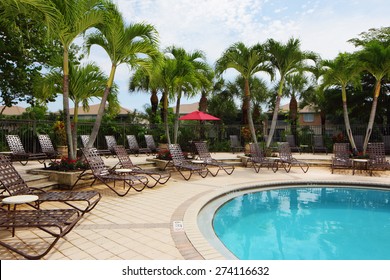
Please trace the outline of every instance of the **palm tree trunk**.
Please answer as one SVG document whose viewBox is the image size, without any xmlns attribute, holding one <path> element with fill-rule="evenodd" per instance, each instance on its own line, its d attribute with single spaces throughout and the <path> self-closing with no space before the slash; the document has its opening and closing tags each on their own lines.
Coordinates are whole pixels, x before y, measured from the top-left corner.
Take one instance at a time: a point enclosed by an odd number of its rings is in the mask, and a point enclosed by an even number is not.
<svg viewBox="0 0 390 280">
<path fill-rule="evenodd" d="M 377 105 L 381 87 L 381 83 L 380 79 L 379 82 L 377 79 L 375 86 L 374 96 L 370 114 L 370 116 L 368 124 L 364 142 L 363 150 L 363 154 L 365 154 L 367 149 L 368 143 L 371 135 L 374 122 L 376 113 Z"/>
<path fill-rule="evenodd" d="M 77 147 L 77 137 L 78 119 L 78 109 L 79 103 L 77 99 L 76 99 L 74 103 L 75 108 L 74 109 L 73 123 L 72 130 L 72 135 L 73 147 Z M 77 158 L 77 149 L 74 149 L 74 158 Z"/>
<path fill-rule="evenodd" d="M 151 101 L 151 107 L 152 121 L 155 122 L 156 115 L 157 113 L 158 105 L 158 101 L 157 90 L 153 89 L 151 92 L 150 103 Z"/>
<path fill-rule="evenodd" d="M 178 132 L 179 126 L 180 108 L 181 95 L 181 91 L 180 89 L 177 97 L 176 106 L 176 110 L 174 126 L 174 143 L 177 144 Z"/>
<path fill-rule="evenodd" d="M 295 143 L 299 143 L 297 141 L 297 120 L 298 106 L 296 98 L 294 92 L 291 96 L 290 102 L 289 105 L 289 110 L 291 125 L 291 132 L 295 139 Z"/>
<path fill-rule="evenodd" d="M 342 93 L 343 111 L 344 121 L 346 129 L 346 132 L 350 143 L 353 151 L 357 151 L 356 145 L 354 141 L 352 130 L 350 126 L 350 123 L 348 113 L 347 103 L 346 90 L 344 86 L 342 88 Z"/>
<path fill-rule="evenodd" d="M 165 130 L 167 142 L 169 144 L 171 144 L 170 134 L 169 130 L 168 117 L 168 91 L 165 90 L 163 94 L 163 106 L 162 110 L 163 114 L 163 119 L 165 127 Z"/>
<path fill-rule="evenodd" d="M 257 138 L 254 126 L 251 110 L 251 98 L 249 86 L 249 81 L 247 78 L 245 81 L 245 89 L 244 87 L 245 94 L 244 101 L 245 99 L 247 110 L 247 116 L 249 129 L 250 129 L 253 142 L 257 144 Z"/>
<path fill-rule="evenodd" d="M 116 69 L 116 65 L 113 64 L 111 68 L 110 75 L 108 80 L 107 85 L 103 94 L 101 101 L 96 118 L 90 137 L 87 147 L 92 147 L 97 137 L 101 124 L 104 113 L 105 107 L 109 93 L 111 92 L 111 88 L 114 80 L 114 77 Z"/>
<path fill-rule="evenodd" d="M 69 109 L 69 66 L 68 53 L 68 49 L 65 45 L 64 47 L 63 62 L 63 76 L 64 74 L 63 81 L 63 106 L 65 117 L 65 127 L 67 139 L 68 149 L 68 158 L 72 160 L 74 160 L 75 159 L 74 154 L 74 149 L 72 139 L 71 123 Z"/>
<path fill-rule="evenodd" d="M 271 125 L 270 131 L 268 137 L 266 145 L 267 149 L 270 146 L 276 127 L 280 105 L 281 97 L 283 89 L 284 80 L 284 76 L 282 76 L 279 86 L 279 87 L 276 99 L 274 111 L 272 120 Z"/>
</svg>

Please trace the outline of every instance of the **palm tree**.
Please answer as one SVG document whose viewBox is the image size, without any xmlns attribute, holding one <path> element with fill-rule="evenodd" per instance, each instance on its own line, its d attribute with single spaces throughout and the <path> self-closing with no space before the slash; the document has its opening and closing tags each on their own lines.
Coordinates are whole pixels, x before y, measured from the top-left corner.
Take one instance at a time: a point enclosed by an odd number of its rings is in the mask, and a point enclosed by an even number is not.
<svg viewBox="0 0 390 280">
<path fill-rule="evenodd" d="M 241 41 L 232 45 L 226 50 L 224 52 L 221 57 L 217 60 L 215 69 L 219 75 L 229 68 L 235 69 L 245 80 L 244 93 L 243 99 L 245 104 L 244 107 L 247 111 L 248 124 L 250 129 L 253 142 L 257 144 L 257 139 L 254 127 L 250 106 L 251 101 L 250 84 L 249 79 L 255 74 L 261 71 L 264 71 L 268 73 L 272 76 L 272 72 L 266 59 L 266 54 L 264 48 L 261 44 L 256 44 L 251 47 L 246 47 Z"/>
<path fill-rule="evenodd" d="M 191 53 L 186 52 L 183 48 L 173 46 L 166 49 L 166 53 L 167 57 L 172 57 L 171 59 L 175 60 L 176 69 L 175 69 L 173 94 L 176 99 L 176 114 L 174 126 L 174 143 L 177 143 L 180 111 L 180 103 L 183 92 L 192 97 L 196 92 L 205 82 L 207 76 L 207 72 L 211 72 L 211 68 L 205 63 L 206 58 L 203 52 L 196 50 Z"/>
<path fill-rule="evenodd" d="M 349 119 L 347 101 L 347 94 L 346 89 L 349 84 L 357 85 L 360 80 L 359 68 L 357 66 L 354 58 L 352 54 L 346 53 L 341 53 L 333 60 L 326 60 L 322 62 L 323 70 L 323 82 L 322 87 L 325 88 L 332 86 L 340 86 L 342 95 L 343 111 L 344 121 L 346 129 L 346 133 L 349 140 L 351 144 L 352 149 L 356 152 L 356 145 L 354 141 Z"/>
<path fill-rule="evenodd" d="M 104 12 L 99 8 L 102 1 L 100 0 L 51 0 L 50 2 L 58 14 L 55 20 L 49 28 L 53 28 L 53 34 L 55 39 L 58 39 L 63 49 L 63 108 L 65 116 L 65 123 L 68 146 L 68 155 L 70 159 L 76 159 L 76 147 L 73 147 L 71 122 L 69 112 L 69 50 L 73 42 L 77 37 L 88 29 L 101 23 Z"/>
<path fill-rule="evenodd" d="M 106 103 L 111 90 L 118 65 L 125 63 L 132 67 L 141 65 L 146 68 L 150 67 L 150 61 L 145 56 L 152 59 L 157 57 L 159 53 L 157 49 L 158 35 L 156 30 L 152 25 L 140 23 L 126 25 L 121 14 L 117 9 L 116 5 L 108 1 L 103 3 L 106 11 L 104 22 L 97 26 L 97 31 L 92 33 L 87 37 L 86 46 L 89 52 L 92 45 L 97 45 L 103 48 L 111 59 L 111 70 L 101 102 L 88 145 L 91 148 L 97 136 L 102 120 Z"/>
<path fill-rule="evenodd" d="M 269 59 L 274 69 L 279 73 L 280 79 L 278 87 L 274 111 L 270 130 L 266 146 L 269 147 L 270 144 L 275 131 L 280 103 L 282 96 L 283 92 L 283 88 L 285 84 L 286 77 L 294 73 L 308 69 L 308 65 L 305 65 L 305 61 L 309 59 L 315 61 L 317 56 L 311 52 L 305 52 L 300 50 L 300 42 L 298 39 L 290 38 L 285 45 L 272 39 L 268 40 L 265 45 L 266 51 L 269 55 Z"/>
<path fill-rule="evenodd" d="M 368 143 L 371 135 L 376 113 L 377 104 L 381 89 L 381 85 L 384 79 L 388 77 L 390 73 L 390 45 L 386 43 L 382 43 L 376 40 L 373 40 L 364 45 L 364 48 L 358 52 L 357 56 L 360 63 L 362 63 L 362 69 L 366 71 L 372 75 L 375 79 L 373 99 L 370 115 L 366 132 L 363 149 L 363 153 L 365 153 L 367 148 Z"/>
</svg>

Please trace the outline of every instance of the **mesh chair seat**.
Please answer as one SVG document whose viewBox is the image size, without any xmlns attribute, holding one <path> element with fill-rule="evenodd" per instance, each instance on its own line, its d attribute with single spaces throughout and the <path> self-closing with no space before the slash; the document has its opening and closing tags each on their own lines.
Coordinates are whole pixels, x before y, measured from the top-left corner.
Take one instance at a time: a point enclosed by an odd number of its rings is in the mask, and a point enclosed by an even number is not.
<svg viewBox="0 0 390 280">
<path fill-rule="evenodd" d="M 288 173 L 291 169 L 292 166 L 299 166 L 305 174 L 308 171 L 309 167 L 308 163 L 301 161 L 298 160 L 292 156 L 290 147 L 288 143 L 284 142 L 285 143 L 280 143 L 279 148 L 279 158 L 278 160 L 281 165 L 285 170 Z"/>
<path fill-rule="evenodd" d="M 331 167 L 332 173 L 333 175 L 334 169 L 339 168 L 348 169 L 353 167 L 353 163 L 350 157 L 350 154 L 349 143 L 334 143 L 333 147 L 333 151 L 334 155 L 332 158 L 332 162 Z"/>
</svg>

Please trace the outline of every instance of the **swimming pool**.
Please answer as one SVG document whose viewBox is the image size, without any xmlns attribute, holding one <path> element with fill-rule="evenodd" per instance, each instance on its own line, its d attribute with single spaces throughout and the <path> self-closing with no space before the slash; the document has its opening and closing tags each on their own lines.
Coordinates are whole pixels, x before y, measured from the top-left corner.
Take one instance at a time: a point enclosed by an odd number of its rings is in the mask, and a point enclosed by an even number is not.
<svg viewBox="0 0 390 280">
<path fill-rule="evenodd" d="M 384 189 L 370 189 L 352 186 L 346 187 L 319 185 L 317 186 L 298 186 L 260 191 L 251 190 L 243 194 L 234 194 L 235 197 L 220 205 L 213 216 L 212 225 L 216 235 L 227 249 L 238 259 L 301 260 L 351 260 L 390 259 L 390 204 L 390 192 Z"/>
</svg>

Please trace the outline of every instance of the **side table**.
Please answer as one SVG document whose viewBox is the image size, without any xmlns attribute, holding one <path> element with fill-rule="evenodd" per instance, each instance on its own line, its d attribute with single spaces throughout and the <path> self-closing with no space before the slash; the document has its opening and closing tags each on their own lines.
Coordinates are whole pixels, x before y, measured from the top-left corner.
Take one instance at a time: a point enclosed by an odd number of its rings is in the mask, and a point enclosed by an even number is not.
<svg viewBox="0 0 390 280">
<path fill-rule="evenodd" d="M 368 170 L 368 159 L 352 159 L 352 166 L 353 170 L 352 174 L 354 175 L 355 174 L 355 170 Z"/>
</svg>

